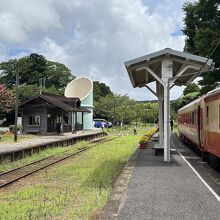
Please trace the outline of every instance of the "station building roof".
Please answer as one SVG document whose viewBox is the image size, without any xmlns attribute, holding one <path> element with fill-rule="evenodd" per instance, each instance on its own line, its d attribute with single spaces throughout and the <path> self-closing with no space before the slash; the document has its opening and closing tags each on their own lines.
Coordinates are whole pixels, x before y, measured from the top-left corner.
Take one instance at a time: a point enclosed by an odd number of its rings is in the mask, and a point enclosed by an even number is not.
<svg viewBox="0 0 220 220">
<path fill-rule="evenodd" d="M 45 101 L 65 111 L 81 112 L 85 112 L 89 113 L 91 112 L 87 109 L 81 106 L 81 102 L 79 98 L 78 97 L 72 98 L 68 98 L 64 96 L 47 93 L 44 92 L 36 97 L 34 97 L 27 101 L 19 105 L 19 109 L 23 109 L 33 107 L 37 105 L 38 106 L 40 106 L 39 101 L 40 99 Z"/>
</svg>

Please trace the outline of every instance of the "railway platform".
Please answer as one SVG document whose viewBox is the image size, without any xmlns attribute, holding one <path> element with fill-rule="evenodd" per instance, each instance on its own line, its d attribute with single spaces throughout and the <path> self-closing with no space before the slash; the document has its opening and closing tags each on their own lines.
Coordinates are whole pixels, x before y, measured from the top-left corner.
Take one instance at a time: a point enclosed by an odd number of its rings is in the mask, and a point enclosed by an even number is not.
<svg viewBox="0 0 220 220">
<path fill-rule="evenodd" d="M 73 144 L 77 141 L 82 140 L 86 140 L 98 137 L 104 136 L 105 134 L 106 133 L 101 130 L 103 129 L 93 129 L 95 130 L 83 131 L 77 131 L 77 132 L 73 134 L 70 132 L 63 135 L 40 136 L 37 136 L 28 140 L 23 141 L 14 143 L 10 143 L 0 142 L 0 160 L 2 161 L 6 160 L 10 160 L 12 161 L 16 159 L 19 159 L 27 155 L 31 155 L 36 152 L 38 152 L 49 147 L 62 146 L 67 146 Z"/>
<path fill-rule="evenodd" d="M 187 148 L 185 150 L 181 148 L 176 135 L 172 134 L 171 146 L 175 149 L 171 154 L 171 162 L 169 163 L 163 161 L 163 156 L 155 156 L 154 151 L 151 146 L 143 150 L 139 149 L 137 150 L 132 169 L 127 185 L 120 198 L 117 202 L 113 196 L 109 199 L 109 203 L 106 207 L 105 212 L 101 219 L 135 220 L 171 220 L 200 220 L 204 219 L 216 220 L 220 219 L 220 192 L 211 191 L 213 190 L 196 170 L 198 169 L 190 165 L 186 158 L 191 158 L 195 163 L 204 168 L 209 165 L 204 165 L 196 154 L 191 154 Z M 216 184 L 216 189 L 218 190 L 220 185 Z M 208 177 L 208 173 L 206 169 L 206 174 Z"/>
</svg>

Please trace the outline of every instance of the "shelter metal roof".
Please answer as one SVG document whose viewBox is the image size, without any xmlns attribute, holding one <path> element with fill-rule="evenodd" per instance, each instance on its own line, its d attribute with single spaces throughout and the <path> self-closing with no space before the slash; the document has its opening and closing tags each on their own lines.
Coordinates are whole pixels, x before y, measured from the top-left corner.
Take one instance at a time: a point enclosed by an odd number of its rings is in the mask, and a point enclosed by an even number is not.
<svg viewBox="0 0 220 220">
<path fill-rule="evenodd" d="M 134 88 L 135 87 L 142 87 L 146 84 L 156 81 L 156 79 L 147 71 L 145 69 L 139 70 L 142 67 L 148 67 L 152 70 L 161 78 L 161 70 L 162 60 L 166 58 L 173 60 L 173 77 L 177 76 L 177 75 L 185 66 L 190 65 L 196 66 L 198 69 L 203 67 L 203 71 L 211 68 L 213 62 L 210 58 L 207 62 L 207 58 L 191 54 L 184 52 L 177 51 L 169 48 L 164 49 L 144 56 L 125 62 L 126 69 L 129 75 L 130 80 Z M 193 75 L 189 74 L 194 73 L 194 77 L 196 77 L 195 68 L 188 68 L 182 73 L 182 77 L 176 78 L 174 84 L 179 86 L 184 85 L 189 81 L 194 80 Z"/>
</svg>

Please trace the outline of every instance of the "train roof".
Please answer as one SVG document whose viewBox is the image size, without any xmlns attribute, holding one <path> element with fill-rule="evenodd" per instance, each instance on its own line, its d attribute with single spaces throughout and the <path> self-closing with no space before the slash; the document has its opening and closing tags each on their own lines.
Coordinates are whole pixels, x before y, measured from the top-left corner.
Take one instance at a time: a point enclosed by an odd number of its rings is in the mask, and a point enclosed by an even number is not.
<svg viewBox="0 0 220 220">
<path fill-rule="evenodd" d="M 206 94 L 205 95 L 198 98 L 184 106 L 177 111 L 179 111 L 183 110 L 187 108 L 192 105 L 199 103 L 201 99 L 201 97 L 204 97 L 205 99 L 216 95 L 220 94 L 220 87 L 219 87 L 215 89 L 210 91 Z"/>
<path fill-rule="evenodd" d="M 208 92 L 205 96 L 205 98 L 206 98 L 220 94 L 220 87 L 217 88 Z"/>
<path fill-rule="evenodd" d="M 202 97 L 200 97 L 196 99 L 184 106 L 178 110 L 178 112 L 187 108 L 192 105 L 198 104 L 200 102 L 201 98 Z"/>
</svg>

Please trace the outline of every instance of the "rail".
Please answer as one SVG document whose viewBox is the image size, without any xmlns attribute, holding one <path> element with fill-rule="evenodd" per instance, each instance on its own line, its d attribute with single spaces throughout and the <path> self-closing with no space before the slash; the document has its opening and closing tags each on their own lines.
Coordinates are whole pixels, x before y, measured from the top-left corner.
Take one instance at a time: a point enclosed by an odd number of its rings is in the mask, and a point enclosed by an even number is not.
<svg viewBox="0 0 220 220">
<path fill-rule="evenodd" d="M 95 138 L 99 138 L 108 135 L 104 132 L 98 132 L 100 133 L 86 134 L 79 136 L 67 137 L 61 140 L 59 140 L 49 141 L 45 143 L 37 144 L 26 147 L 21 148 L 17 150 L 9 150 L 0 154 L 0 163 L 4 162 L 5 161 L 13 161 L 21 159 L 27 156 L 30 156 L 35 153 L 39 153 L 42 150 L 44 150 L 48 148 L 56 147 L 60 147 L 69 146 L 74 144 L 78 141 L 85 140 L 90 140 Z"/>
<path fill-rule="evenodd" d="M 76 152 L 72 153 L 70 153 L 67 155 L 61 155 L 68 152 L 69 150 L 63 152 L 52 156 L 47 157 L 29 164 L 14 169 L 1 174 L 0 175 L 0 188 L 2 188 L 23 178 L 37 172 L 46 168 L 78 154 L 88 150 L 92 148 L 93 147 L 97 146 L 97 143 L 101 142 L 101 143 L 110 141 L 119 137 L 109 138 L 105 138 L 107 137 L 92 141 L 89 144 L 96 144 L 89 147 L 88 148 L 88 144 L 83 146 Z"/>
</svg>

